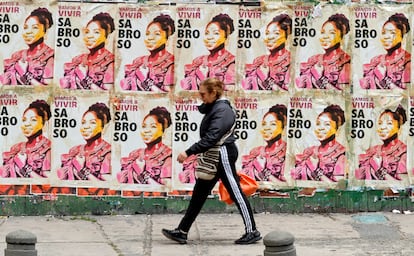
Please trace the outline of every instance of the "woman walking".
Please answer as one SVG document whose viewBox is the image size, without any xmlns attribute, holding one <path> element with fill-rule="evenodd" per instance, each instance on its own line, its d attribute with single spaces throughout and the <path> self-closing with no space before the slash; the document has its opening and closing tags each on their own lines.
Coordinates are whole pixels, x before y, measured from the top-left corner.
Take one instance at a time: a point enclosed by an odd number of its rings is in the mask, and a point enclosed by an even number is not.
<svg viewBox="0 0 414 256">
<path fill-rule="evenodd" d="M 182 244 L 187 243 L 187 234 L 205 202 L 208 196 L 218 180 L 221 179 L 232 199 L 235 203 L 243 219 L 245 227 L 245 234 L 234 242 L 237 244 L 251 244 L 261 239 L 260 232 L 256 230 L 256 226 L 251 207 L 246 197 L 241 190 L 238 176 L 236 172 L 235 164 L 238 156 L 238 151 L 232 131 L 233 125 L 235 123 L 236 115 L 228 100 L 222 97 L 224 89 L 224 83 L 220 80 L 216 78 L 208 78 L 200 83 L 199 93 L 203 104 L 199 106 L 199 110 L 204 116 L 200 126 L 200 140 L 183 152 L 180 153 L 177 158 L 178 162 L 183 163 L 189 156 L 202 153 L 216 146 L 222 138 L 227 137 L 219 148 L 219 157 L 217 167 L 217 171 L 212 179 L 208 180 L 197 177 L 190 203 L 184 216 L 176 229 L 171 230 L 163 229 L 162 233 L 168 238 Z"/>
</svg>

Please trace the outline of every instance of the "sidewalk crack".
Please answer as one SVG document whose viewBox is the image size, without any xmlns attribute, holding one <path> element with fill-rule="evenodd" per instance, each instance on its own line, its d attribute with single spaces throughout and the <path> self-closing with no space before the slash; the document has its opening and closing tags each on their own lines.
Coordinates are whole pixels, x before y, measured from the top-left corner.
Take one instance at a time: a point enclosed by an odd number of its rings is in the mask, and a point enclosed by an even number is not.
<svg viewBox="0 0 414 256">
<path fill-rule="evenodd" d="M 98 219 L 97 218 L 95 223 L 96 223 L 102 235 L 105 239 L 106 240 L 108 245 L 113 248 L 113 249 L 118 255 L 119 256 L 124 256 L 121 251 L 117 246 L 110 238 L 111 237 L 107 235 L 102 224 L 101 223 L 100 224 Z"/>
<path fill-rule="evenodd" d="M 143 246 L 143 255 L 146 256 L 151 256 L 152 248 L 152 235 L 153 225 L 152 216 L 147 214 L 144 233 Z"/>
</svg>

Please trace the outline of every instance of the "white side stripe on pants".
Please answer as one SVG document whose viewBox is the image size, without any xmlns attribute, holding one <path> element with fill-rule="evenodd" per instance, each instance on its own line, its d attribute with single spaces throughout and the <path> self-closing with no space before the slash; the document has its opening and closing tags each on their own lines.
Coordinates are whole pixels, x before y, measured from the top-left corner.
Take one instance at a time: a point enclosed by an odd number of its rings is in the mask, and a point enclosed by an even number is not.
<svg viewBox="0 0 414 256">
<path fill-rule="evenodd" d="M 228 158 L 227 149 L 225 146 L 221 146 L 220 149 L 222 163 L 225 171 L 225 175 L 226 175 L 229 182 L 232 190 L 235 195 L 237 201 L 240 206 L 242 218 L 243 218 L 246 225 L 246 232 L 252 232 L 253 230 L 252 224 L 251 221 L 251 217 L 248 210 L 244 200 L 243 199 L 241 192 L 238 188 L 236 181 L 232 173 L 231 165 L 230 164 Z"/>
</svg>

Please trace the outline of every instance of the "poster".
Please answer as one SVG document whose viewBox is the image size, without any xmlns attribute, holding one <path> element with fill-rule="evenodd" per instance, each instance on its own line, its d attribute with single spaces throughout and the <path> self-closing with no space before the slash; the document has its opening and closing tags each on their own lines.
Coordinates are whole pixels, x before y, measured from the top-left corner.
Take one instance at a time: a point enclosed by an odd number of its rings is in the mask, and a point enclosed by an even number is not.
<svg viewBox="0 0 414 256">
<path fill-rule="evenodd" d="M 109 99 L 106 93 L 96 93 L 92 95 L 89 93 L 81 91 L 72 91 L 63 93 L 55 92 L 52 104 L 53 119 L 52 136 L 52 143 L 59 146 L 52 147 L 52 163 L 53 173 L 51 180 L 51 185 L 64 187 L 68 186 L 83 187 L 110 187 L 112 180 L 112 168 L 111 164 L 112 150 L 111 142 L 112 144 L 113 115 L 110 108 Z"/>
<path fill-rule="evenodd" d="M 56 14 L 56 5 L 50 5 L 44 2 L 34 3 L 31 1 L 0 1 L 1 26 L 0 39 L 2 45 L 1 64 L 0 84 L 11 86 L 46 86 L 51 84 L 53 80 L 54 60 L 55 24 L 54 26 Z"/>
<path fill-rule="evenodd" d="M 113 188 L 123 190 L 154 191 L 167 191 L 171 189 L 172 167 L 172 151 L 171 142 L 172 122 L 173 118 L 169 99 L 158 94 L 152 95 L 138 95 L 134 96 L 128 95 L 118 95 L 114 101 L 114 131 L 113 144 L 115 152 L 112 162 L 113 174 L 115 181 Z"/>
<path fill-rule="evenodd" d="M 288 91 L 291 80 L 291 52 L 292 22 L 292 14 L 290 9 L 287 5 L 267 3 L 264 9 L 257 7 L 247 7 L 241 6 L 239 11 L 238 36 L 237 46 L 238 50 L 237 62 L 239 67 L 239 80 L 243 89 L 247 92 L 263 90 L 268 91 L 278 91 L 276 90 Z"/>
<path fill-rule="evenodd" d="M 177 22 L 177 40 L 175 46 L 175 51 L 176 59 L 182 60 L 179 65 L 175 65 L 176 75 L 176 81 L 175 92 L 186 91 L 197 91 L 201 81 L 208 77 L 215 77 L 221 80 L 225 85 L 225 90 L 230 91 L 235 90 L 236 82 L 236 65 L 235 60 L 237 45 L 237 17 L 238 6 L 234 5 L 190 4 L 192 5 L 177 4 L 177 12 L 176 16 Z"/>
<path fill-rule="evenodd" d="M 313 89 L 321 90 L 340 91 L 349 91 L 350 87 L 351 67 L 351 55 L 349 46 L 351 35 L 349 15 L 349 10 L 347 6 L 341 5 L 319 4 L 313 8 L 307 5 L 298 5 L 294 7 L 295 16 L 293 45 L 295 48 L 295 57 L 296 61 L 295 72 L 295 84 L 298 91 Z"/>
<path fill-rule="evenodd" d="M 411 70 L 411 33 L 409 21 L 411 10 L 408 5 L 402 5 L 394 6 L 378 6 L 358 5 L 351 8 L 355 18 L 354 23 L 355 36 L 353 44 L 353 90 L 355 94 L 360 95 L 368 94 L 371 95 L 386 95 L 391 94 L 404 93 L 410 84 Z"/>
<path fill-rule="evenodd" d="M 246 174 L 255 179 L 259 184 L 259 190 L 273 190 L 286 188 L 291 186 L 291 177 L 286 167 L 287 134 L 288 122 L 287 113 L 289 98 L 281 93 L 276 97 L 269 95 L 263 95 L 255 93 L 248 96 L 236 96 L 234 100 L 237 116 L 235 132 L 236 142 L 239 149 L 239 157 L 237 165 L 240 169 L 238 171 Z"/>
<path fill-rule="evenodd" d="M 407 99 L 401 96 L 389 96 L 363 97 L 353 97 L 352 101 L 350 143 L 352 146 L 352 161 L 351 161 L 353 173 L 350 177 L 350 184 L 353 186 L 365 186 L 374 187 L 379 189 L 388 187 L 401 188 L 408 185 L 407 154 L 407 120 L 408 114 L 407 103 Z"/>
<path fill-rule="evenodd" d="M 173 53 L 176 33 L 175 8 L 168 6 L 144 6 L 120 4 L 117 7 L 118 12 L 116 46 L 115 53 L 117 57 L 115 61 L 116 65 L 116 91 L 163 92 L 167 92 L 171 91 L 174 85 L 174 55 Z"/>
<path fill-rule="evenodd" d="M 288 145 L 288 170 L 290 170 L 291 177 L 295 180 L 295 186 L 301 187 L 334 188 L 337 186 L 339 181 L 346 178 L 347 170 L 347 146 L 345 125 L 346 119 L 344 98 L 333 94 L 317 94 L 310 96 L 306 94 L 298 94 L 290 97 L 288 118 L 289 122 L 287 139 Z"/>
<path fill-rule="evenodd" d="M 19 90 L 12 90 L 2 91 L 0 95 L 1 118 L 0 133 L 1 156 L 0 177 L 0 184 L 48 184 L 51 173 L 51 135 L 50 131 L 51 123 L 51 109 L 50 105 L 49 92 L 46 90 L 39 91 L 34 95 L 32 88 L 21 89 Z"/>
<path fill-rule="evenodd" d="M 105 91 L 112 89 L 114 82 L 114 61 L 115 57 L 113 51 L 116 10 L 116 5 L 99 3 L 92 4 L 58 2 L 57 28 L 56 43 L 55 83 L 58 87 L 63 89 Z"/>
</svg>

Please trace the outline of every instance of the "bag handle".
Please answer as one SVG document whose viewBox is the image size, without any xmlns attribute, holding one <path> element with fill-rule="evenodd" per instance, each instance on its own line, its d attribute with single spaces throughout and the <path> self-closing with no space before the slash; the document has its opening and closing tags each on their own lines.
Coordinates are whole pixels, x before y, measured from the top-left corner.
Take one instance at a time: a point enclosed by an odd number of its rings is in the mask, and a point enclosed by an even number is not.
<svg viewBox="0 0 414 256">
<path fill-rule="evenodd" d="M 224 144 L 225 140 L 233 133 L 236 125 L 236 120 L 235 120 L 232 126 L 223 136 L 216 144 L 216 146 L 220 146 Z M 233 107 L 231 107 L 232 110 L 235 114 L 235 111 Z"/>
</svg>

